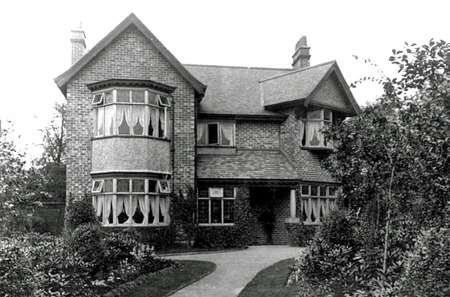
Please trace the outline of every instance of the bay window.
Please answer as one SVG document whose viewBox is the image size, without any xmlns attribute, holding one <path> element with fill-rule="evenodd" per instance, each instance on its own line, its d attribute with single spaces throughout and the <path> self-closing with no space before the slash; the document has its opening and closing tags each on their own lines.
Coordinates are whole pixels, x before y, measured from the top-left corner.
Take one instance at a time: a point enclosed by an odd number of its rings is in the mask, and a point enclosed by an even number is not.
<svg viewBox="0 0 450 297">
<path fill-rule="evenodd" d="M 302 213 L 302 217 L 304 224 L 320 224 L 324 217 L 328 216 L 331 210 L 333 210 L 336 206 L 337 192 L 338 188 L 336 186 L 328 185 L 302 185 L 301 187 L 302 207 L 301 205 Z"/>
<path fill-rule="evenodd" d="M 320 110 L 308 111 L 307 113 L 307 117 L 304 121 L 304 126 L 301 132 L 302 134 L 302 146 L 309 148 L 313 148 L 332 149 L 333 145 L 331 141 L 325 138 L 323 131 L 325 129 L 331 125 L 333 121 L 333 115 L 332 111 L 324 109 L 318 109 Z"/>
<path fill-rule="evenodd" d="M 229 225 L 234 224 L 234 203 L 236 195 L 236 191 L 234 187 L 227 186 L 225 187 L 200 187 L 198 193 L 198 223 L 201 225 Z"/>
<path fill-rule="evenodd" d="M 209 121 L 200 121 L 197 125 L 197 144 L 205 146 L 234 146 L 235 123 L 226 121 L 217 122 Z"/>
<path fill-rule="evenodd" d="M 168 180 L 162 180 L 142 178 L 105 178 L 103 179 L 94 179 L 92 187 L 92 201 L 96 214 L 103 226 L 167 226 L 170 222 L 169 208 L 170 206 L 170 199 L 167 194 L 171 192 Z"/>
<path fill-rule="evenodd" d="M 155 93 L 146 89 L 133 89 L 115 88 L 93 94 L 92 101 L 93 107 L 94 137 L 98 137 L 118 135 L 149 136 L 159 138 L 166 138 L 168 122 L 167 114 L 170 107 L 170 101 L 169 97 Z"/>
</svg>

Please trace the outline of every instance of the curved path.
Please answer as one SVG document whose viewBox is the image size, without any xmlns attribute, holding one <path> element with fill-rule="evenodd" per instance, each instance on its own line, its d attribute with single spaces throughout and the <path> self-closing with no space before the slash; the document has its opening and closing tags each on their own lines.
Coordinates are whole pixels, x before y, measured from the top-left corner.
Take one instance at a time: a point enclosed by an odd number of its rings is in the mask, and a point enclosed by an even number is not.
<svg viewBox="0 0 450 297">
<path fill-rule="evenodd" d="M 238 296 L 240 292 L 255 276 L 261 270 L 281 260 L 298 256 L 302 248 L 297 247 L 281 246 L 269 245 L 271 246 L 252 246 L 245 250 L 241 250 L 228 252 L 170 256 L 169 258 L 176 260 L 199 260 L 210 261 L 216 263 L 217 267 L 215 271 L 197 282 L 190 285 L 171 295 L 171 297 L 197 297 L 201 296 L 216 297 L 229 297 Z"/>
</svg>

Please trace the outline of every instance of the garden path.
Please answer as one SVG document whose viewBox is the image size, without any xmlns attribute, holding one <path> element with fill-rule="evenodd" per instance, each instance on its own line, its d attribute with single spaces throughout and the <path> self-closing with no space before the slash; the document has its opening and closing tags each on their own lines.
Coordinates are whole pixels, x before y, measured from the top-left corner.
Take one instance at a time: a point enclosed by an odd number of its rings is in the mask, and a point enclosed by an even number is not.
<svg viewBox="0 0 450 297">
<path fill-rule="evenodd" d="M 231 297 L 238 296 L 240 292 L 255 276 L 261 270 L 281 260 L 298 256 L 302 248 L 285 246 L 269 245 L 267 246 L 250 246 L 248 249 L 235 251 L 215 253 L 205 253 L 186 255 L 169 256 L 169 258 L 176 260 L 198 260 L 214 262 L 217 266 L 216 270 L 211 274 L 171 295 L 171 297 Z"/>
</svg>

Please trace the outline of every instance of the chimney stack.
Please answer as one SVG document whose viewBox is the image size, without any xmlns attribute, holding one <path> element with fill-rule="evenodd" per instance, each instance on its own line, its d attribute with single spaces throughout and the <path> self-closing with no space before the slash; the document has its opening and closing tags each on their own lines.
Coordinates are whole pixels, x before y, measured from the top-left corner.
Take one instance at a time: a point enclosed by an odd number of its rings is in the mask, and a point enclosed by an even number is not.
<svg viewBox="0 0 450 297">
<path fill-rule="evenodd" d="M 293 61 L 292 65 L 294 69 L 298 69 L 311 66 L 310 65 L 310 48 L 307 44 L 307 40 L 306 36 L 302 36 L 295 46 L 295 52 L 293 56 Z"/>
<path fill-rule="evenodd" d="M 72 64 L 75 64 L 84 54 L 86 47 L 85 39 L 86 39 L 85 33 L 82 28 L 80 23 L 80 25 L 77 29 L 71 30 L 71 34 L 72 54 Z"/>
</svg>

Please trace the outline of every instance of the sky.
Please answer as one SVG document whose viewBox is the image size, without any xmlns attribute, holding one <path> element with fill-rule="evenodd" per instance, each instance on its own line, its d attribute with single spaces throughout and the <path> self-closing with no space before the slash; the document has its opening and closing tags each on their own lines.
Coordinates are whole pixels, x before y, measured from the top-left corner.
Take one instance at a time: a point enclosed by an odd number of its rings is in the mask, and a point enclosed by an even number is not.
<svg viewBox="0 0 450 297">
<path fill-rule="evenodd" d="M 387 62 L 392 49 L 401 49 L 406 41 L 421 44 L 432 38 L 450 41 L 450 2 L 445 0 L 411 1 L 345 1 L 294 1 L 280 0 L 272 1 L 230 0 L 222 1 L 192 0 L 100 1 L 94 0 L 60 1 L 1 1 L 0 8 L 0 83 L 2 87 L 0 101 L 0 119 L 4 126 L 7 120 L 12 122 L 19 149 L 27 153 L 29 159 L 38 157 L 41 152 L 41 129 L 49 123 L 54 111 L 55 102 L 63 103 L 65 99 L 52 80 L 70 67 L 71 52 L 70 31 L 81 24 L 86 33 L 87 49 L 91 48 L 133 11 L 139 18 L 178 59 L 182 63 L 270 67 L 290 67 L 295 44 L 302 35 L 306 35 L 311 49 L 311 65 L 336 59 L 349 85 L 359 78 L 373 74 L 376 69 L 354 59 L 353 55 L 372 59 L 386 75 L 394 75 L 395 69 Z M 378 85 L 362 84 L 352 91 L 357 101 L 362 106 L 375 100 L 381 91 Z"/>
</svg>

